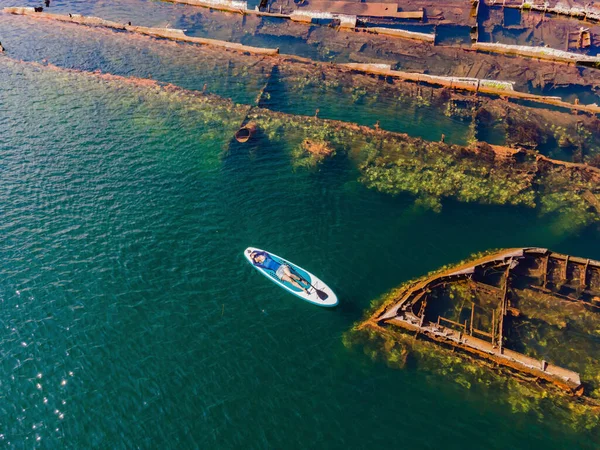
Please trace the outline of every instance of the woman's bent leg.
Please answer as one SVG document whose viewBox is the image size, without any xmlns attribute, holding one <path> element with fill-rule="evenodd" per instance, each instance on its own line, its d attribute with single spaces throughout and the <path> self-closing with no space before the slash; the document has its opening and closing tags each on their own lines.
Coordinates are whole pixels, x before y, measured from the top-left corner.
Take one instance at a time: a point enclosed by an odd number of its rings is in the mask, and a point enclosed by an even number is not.
<svg viewBox="0 0 600 450">
<path fill-rule="evenodd" d="M 290 276 L 286 274 L 281 277 L 281 280 L 284 281 L 291 283 L 294 286 L 302 290 L 306 291 L 307 290 L 298 283 Z"/>
<path fill-rule="evenodd" d="M 291 272 L 291 271 L 289 267 L 290 266 L 284 265 L 283 268 L 285 275 L 295 280 L 300 280 L 301 278 Z"/>
</svg>

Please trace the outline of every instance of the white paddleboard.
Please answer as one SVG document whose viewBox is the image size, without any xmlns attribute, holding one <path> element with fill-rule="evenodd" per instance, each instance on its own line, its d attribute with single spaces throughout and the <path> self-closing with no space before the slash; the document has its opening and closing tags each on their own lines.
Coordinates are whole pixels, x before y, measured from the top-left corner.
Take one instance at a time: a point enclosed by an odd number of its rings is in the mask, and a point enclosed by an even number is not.
<svg viewBox="0 0 600 450">
<path fill-rule="evenodd" d="M 278 285 L 294 295 L 304 300 L 319 306 L 332 307 L 338 304 L 338 299 L 334 292 L 323 282 L 318 278 L 309 272 L 290 262 L 272 253 L 257 248 L 249 247 L 244 251 L 244 255 L 250 264 L 265 276 Z M 308 294 L 290 283 L 280 280 L 274 271 L 256 266 L 250 255 L 254 252 L 264 252 L 272 259 L 278 263 L 287 265 L 292 273 L 307 281 L 308 283 L 299 282 L 308 288 Z M 320 298 L 317 290 L 321 292 L 324 299 Z"/>
</svg>

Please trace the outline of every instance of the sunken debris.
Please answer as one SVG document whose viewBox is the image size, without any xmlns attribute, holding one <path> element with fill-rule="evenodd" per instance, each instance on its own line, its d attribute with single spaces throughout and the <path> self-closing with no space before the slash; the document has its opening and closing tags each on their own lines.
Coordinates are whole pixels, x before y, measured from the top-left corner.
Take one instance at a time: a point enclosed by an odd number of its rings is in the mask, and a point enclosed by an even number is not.
<svg viewBox="0 0 600 450">
<path fill-rule="evenodd" d="M 245 143 L 249 141 L 257 131 L 257 127 L 255 123 L 251 122 L 242 126 L 235 134 L 235 138 L 237 142 L 241 143 Z"/>
<path fill-rule="evenodd" d="M 425 74 L 394 69 L 392 64 L 352 63 L 334 65 L 321 63 L 290 55 L 277 55 L 277 49 L 251 47 L 230 42 L 188 36 L 181 30 L 133 26 L 75 14 L 65 15 L 37 13 L 31 8 L 4 8 L 3 12 L 64 22 L 129 31 L 133 33 L 200 44 L 206 47 L 225 48 L 239 54 L 241 59 L 255 58 L 260 54 L 262 59 L 252 64 L 262 70 L 267 65 L 280 68 L 280 72 L 293 71 L 300 73 L 308 69 L 315 72 L 306 77 L 308 82 L 310 78 L 317 80 L 315 85 L 323 87 L 328 85 L 319 82 L 324 76 L 342 78 L 345 71 L 377 78 L 377 83 L 371 83 L 374 92 L 370 96 L 375 99 L 378 91 L 382 91 L 394 81 L 416 84 L 416 99 L 427 105 L 435 97 L 448 96 L 448 92 L 470 91 L 476 96 L 486 95 L 521 102 L 526 101 L 541 105 L 557 106 L 566 111 L 575 112 L 580 111 L 595 115 L 600 112 L 600 108 L 595 104 L 584 104 L 576 100 L 571 104 L 556 96 L 533 94 L 524 91 L 522 74 L 543 74 L 544 78 L 532 81 L 532 86 L 537 87 L 564 85 L 564 81 L 555 78 L 565 74 L 567 69 L 553 70 L 553 76 L 548 78 L 543 70 L 520 70 L 514 81 L 498 81 L 498 67 L 494 68 L 493 79 L 471 77 L 486 74 L 482 69 L 487 55 L 479 54 L 476 65 L 469 63 L 471 68 L 477 70 L 459 71 L 464 76 L 446 76 Z M 516 140 L 511 137 L 506 141 L 493 143 L 525 146 L 531 148 L 536 148 L 549 142 L 556 147 L 565 148 L 572 152 L 574 162 L 593 161 L 596 153 L 594 137 L 597 126 L 586 126 L 583 120 L 577 120 L 577 126 L 565 126 L 554 121 L 538 120 L 509 128 L 506 132 L 517 136 Z M 420 93 L 425 85 L 443 88 L 438 92 L 429 94 L 429 99 Z M 525 133 L 526 140 L 518 140 L 524 127 L 537 128 L 536 133 Z M 459 102 L 449 102 L 445 115 L 452 115 Z M 503 68 L 516 64 L 514 57 L 502 63 Z M 443 53 L 448 49 L 444 47 L 436 47 L 436 53 Z M 506 120 L 502 116 L 503 124 L 518 122 L 511 118 Z M 349 56 L 361 60 L 360 51 Z M 558 135 L 558 139 L 547 139 L 549 133 Z M 385 99 L 393 99 L 399 96 L 389 95 Z M 418 64 L 424 64 L 421 56 Z M 365 54 L 364 60 L 369 60 L 369 56 Z M 556 128 L 550 130 L 549 123 Z M 233 61 L 236 57 L 229 52 Z M 329 37 L 324 40 L 330 42 Z"/>
<path fill-rule="evenodd" d="M 476 140 L 470 145 L 459 145 L 416 138 L 403 133 L 385 131 L 379 127 L 370 127 L 313 116 L 298 115 L 275 111 L 269 108 L 235 104 L 230 99 L 188 90 L 150 80 L 120 77 L 111 75 L 71 71 L 54 66 L 20 62 L 7 58 L 0 58 L 2 64 L 29 70 L 66 73 L 73 79 L 96 79 L 128 84 L 165 96 L 181 105 L 189 104 L 198 110 L 198 120 L 208 116 L 213 126 L 233 129 L 224 142 L 235 141 L 234 134 L 245 124 L 253 123 L 260 132 L 253 137 L 253 145 L 264 147 L 273 145 L 289 151 L 293 165 L 301 159 L 307 159 L 297 165 L 314 166 L 332 159 L 346 158 L 359 170 L 359 181 L 368 187 L 390 195 L 412 195 L 416 203 L 438 212 L 446 198 L 464 202 L 522 207 L 534 209 L 548 219 L 550 226 L 558 233 L 576 232 L 587 226 L 600 221 L 600 169 L 587 164 L 564 162 L 548 158 L 532 150 L 491 145 Z M 308 150 L 319 147 L 319 155 Z M 230 152 L 224 151 L 225 159 Z"/>
<path fill-rule="evenodd" d="M 184 30 L 169 28 L 156 28 L 139 26 L 135 26 L 130 23 L 123 24 L 96 17 L 85 16 L 78 14 L 71 14 L 65 15 L 42 12 L 41 8 L 23 7 L 7 7 L 2 10 L 10 14 L 28 16 L 38 18 L 60 21 L 96 27 L 102 27 L 131 32 L 154 37 L 203 45 L 209 45 L 223 48 L 234 51 L 262 55 L 274 55 L 278 53 L 278 49 L 247 46 L 242 44 L 213 39 L 189 36 L 185 34 Z"/>
<path fill-rule="evenodd" d="M 596 357 L 600 348 L 598 337 L 600 322 L 600 261 L 560 254 L 541 248 L 520 248 L 499 251 L 412 281 L 391 292 L 366 320 L 356 327 L 354 331 L 387 335 L 387 340 L 394 336 L 413 335 L 415 339 L 456 351 L 465 357 L 482 361 L 490 367 L 507 369 L 514 376 L 546 386 L 551 386 L 576 397 L 585 397 L 589 405 L 600 405 L 600 363 Z M 388 342 L 389 349 L 395 346 Z"/>
<path fill-rule="evenodd" d="M 600 111 L 597 105 L 565 102 L 558 97 L 531 94 L 515 90 L 514 83 L 467 77 L 446 77 L 412 73 L 391 69 L 389 64 L 327 64 L 288 55 L 277 55 L 259 58 L 247 52 L 222 52 L 218 46 L 206 45 L 196 47 L 184 45 L 173 47 L 148 38 L 148 49 L 177 64 L 177 54 L 193 55 L 197 58 L 206 54 L 206 63 L 211 71 L 222 73 L 224 77 L 213 77 L 206 87 L 209 91 L 219 92 L 218 83 L 232 76 L 243 82 L 238 94 L 245 90 L 252 90 L 255 83 L 264 86 L 256 102 L 259 106 L 270 106 L 269 98 L 281 92 L 288 92 L 296 110 L 312 115 L 319 108 L 322 117 L 341 118 L 340 111 L 350 108 L 365 111 L 357 116 L 376 115 L 381 118 L 381 128 L 388 129 L 401 122 L 389 118 L 402 116 L 418 118 L 436 117 L 423 112 L 428 108 L 434 108 L 436 114 L 459 120 L 466 127 L 472 125 L 468 133 L 460 133 L 470 141 L 488 141 L 493 144 L 530 148 L 574 162 L 585 162 L 600 166 L 598 139 L 600 135 L 600 123 L 594 113 Z M 103 33 L 105 41 L 120 45 L 128 39 L 127 34 L 109 32 L 97 27 L 80 27 L 81 33 L 72 33 L 74 39 L 85 31 Z M 549 105 L 561 107 L 561 112 L 547 108 L 530 107 L 534 102 L 539 106 Z M 85 18 L 76 17 L 68 22 L 57 22 L 65 27 Z M 44 21 L 49 29 L 51 21 Z M 332 105 L 343 105 L 336 110 Z M 365 124 L 374 125 L 375 119 Z M 391 131 L 404 131 L 401 127 Z"/>
<path fill-rule="evenodd" d="M 580 59 L 578 54 L 567 60 L 559 58 L 551 61 L 527 60 L 499 54 L 487 54 L 490 49 L 486 47 L 485 52 L 474 51 L 471 43 L 456 45 L 451 42 L 430 42 L 430 36 L 423 40 L 415 40 L 415 36 L 406 30 L 394 31 L 399 28 L 367 27 L 375 33 L 356 32 L 339 33 L 335 27 L 323 26 L 308 27 L 293 21 L 274 22 L 260 17 L 200 12 L 205 28 L 210 31 L 225 36 L 227 40 L 238 40 L 248 35 L 264 36 L 280 38 L 285 37 L 299 39 L 308 47 L 317 49 L 321 59 L 328 61 L 332 59 L 361 64 L 382 63 L 399 72 L 410 72 L 440 76 L 513 82 L 516 91 L 526 92 L 531 88 L 551 89 L 573 85 L 582 87 L 584 92 L 591 93 L 600 86 L 600 71 L 587 67 L 577 67 L 573 65 Z M 81 24 L 106 27 L 186 42 L 218 46 L 240 52 L 264 55 L 275 55 L 279 49 L 251 47 L 232 42 L 188 36 L 181 30 L 151 28 L 127 25 L 75 14 L 67 15 L 50 14 L 43 12 L 37 13 L 31 8 L 15 8 L 4 8 L 2 12 Z M 462 4 L 468 13 L 472 4 L 464 0 L 458 0 L 450 3 Z M 426 26 L 440 21 L 428 16 Z M 476 43 L 486 44 L 485 40 L 477 38 Z M 542 49 L 546 56 L 553 52 Z M 451 26 L 445 20 L 441 26 Z M 596 65 L 591 59 L 588 64 Z M 473 24 L 479 23 L 470 18 Z M 581 55 L 586 59 L 590 55 Z M 430 34 L 421 33 L 424 37 Z"/>
</svg>

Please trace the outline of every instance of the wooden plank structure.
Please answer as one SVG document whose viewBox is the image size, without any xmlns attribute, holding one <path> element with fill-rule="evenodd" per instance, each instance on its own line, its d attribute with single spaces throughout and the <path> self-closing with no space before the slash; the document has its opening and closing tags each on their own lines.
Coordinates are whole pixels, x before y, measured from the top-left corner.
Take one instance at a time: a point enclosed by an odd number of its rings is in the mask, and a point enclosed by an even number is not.
<svg viewBox="0 0 600 450">
<path fill-rule="evenodd" d="M 578 302 L 594 311 L 599 307 L 594 303 L 600 294 L 600 262 L 556 253 L 542 248 L 519 248 L 505 250 L 422 279 L 398 293 L 393 300 L 380 307 L 361 327 L 371 327 L 379 331 L 386 329 L 386 333 L 396 327 L 413 332 L 431 341 L 460 350 L 477 357 L 489 360 L 513 370 L 527 374 L 551 383 L 573 394 L 583 395 L 583 386 L 579 374 L 567 368 L 528 356 L 506 347 L 507 316 L 518 316 L 520 312 L 511 302 L 513 290 L 510 279 L 517 278 L 540 281 L 538 286 L 534 283 L 524 288 L 521 281 L 518 289 L 544 293 L 561 301 Z M 475 300 L 471 302 L 470 318 L 463 323 L 454 319 L 438 315 L 432 318 L 430 311 L 437 297 L 430 298 L 431 293 L 437 289 L 461 282 L 468 285 L 476 297 L 484 295 L 490 305 L 497 304 L 488 313 L 492 317 L 489 331 L 476 329 L 475 320 L 482 313 L 476 310 Z M 486 283 L 485 273 L 497 273 L 502 270 L 499 286 Z M 560 292 L 564 285 L 580 287 L 578 297 Z M 590 283 L 593 278 L 596 282 Z"/>
</svg>

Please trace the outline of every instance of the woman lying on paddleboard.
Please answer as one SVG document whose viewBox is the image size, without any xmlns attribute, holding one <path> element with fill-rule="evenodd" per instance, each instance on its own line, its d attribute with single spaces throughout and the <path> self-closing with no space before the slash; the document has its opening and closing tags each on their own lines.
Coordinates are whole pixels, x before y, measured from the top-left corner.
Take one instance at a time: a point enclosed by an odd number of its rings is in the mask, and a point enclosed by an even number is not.
<svg viewBox="0 0 600 450">
<path fill-rule="evenodd" d="M 260 268 L 273 271 L 281 281 L 288 282 L 294 286 L 302 290 L 307 294 L 309 294 L 308 289 L 300 285 L 298 281 L 303 280 L 298 276 L 292 273 L 289 266 L 278 262 L 271 258 L 267 252 L 259 251 L 255 251 L 250 254 L 254 265 Z"/>
</svg>

